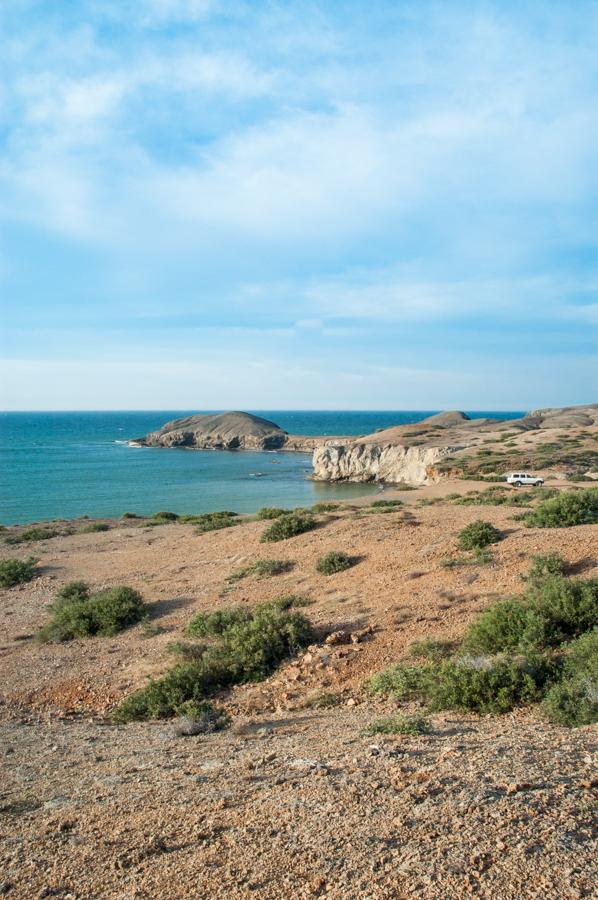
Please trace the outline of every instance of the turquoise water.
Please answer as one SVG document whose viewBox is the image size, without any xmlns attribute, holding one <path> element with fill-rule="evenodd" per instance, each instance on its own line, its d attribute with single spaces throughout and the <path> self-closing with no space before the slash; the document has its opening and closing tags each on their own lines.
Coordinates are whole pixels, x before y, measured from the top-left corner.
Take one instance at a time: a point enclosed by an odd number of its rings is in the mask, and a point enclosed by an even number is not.
<svg viewBox="0 0 598 900">
<path fill-rule="evenodd" d="M 369 485 L 331 485 L 309 481 L 311 459 L 310 454 L 245 452 L 191 451 L 175 449 L 131 448 L 124 442 L 156 429 L 170 419 L 191 414 L 190 410 L 144 412 L 0 413 L 0 523 L 11 524 L 58 518 L 118 516 L 127 511 L 146 515 L 165 508 L 181 514 L 230 509 L 239 512 L 253 512 L 265 505 L 306 506 L 323 499 L 348 499 L 378 490 Z M 292 434 L 352 435 L 365 434 L 393 425 L 416 422 L 430 415 L 430 411 L 337 412 L 251 411 L 270 419 Z M 514 418 L 523 414 L 516 412 L 476 412 L 469 415 Z"/>
</svg>

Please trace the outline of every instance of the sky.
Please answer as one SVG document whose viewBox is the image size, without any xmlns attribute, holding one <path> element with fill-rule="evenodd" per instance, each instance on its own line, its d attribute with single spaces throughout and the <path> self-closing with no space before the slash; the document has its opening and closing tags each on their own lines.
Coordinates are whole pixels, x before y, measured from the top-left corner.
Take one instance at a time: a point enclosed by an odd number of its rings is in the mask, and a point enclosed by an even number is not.
<svg viewBox="0 0 598 900">
<path fill-rule="evenodd" d="M 598 2 L 436 0 L 300 0 L 3 0 L 0 4 L 0 409 L 525 409 L 598 402 Z"/>
</svg>

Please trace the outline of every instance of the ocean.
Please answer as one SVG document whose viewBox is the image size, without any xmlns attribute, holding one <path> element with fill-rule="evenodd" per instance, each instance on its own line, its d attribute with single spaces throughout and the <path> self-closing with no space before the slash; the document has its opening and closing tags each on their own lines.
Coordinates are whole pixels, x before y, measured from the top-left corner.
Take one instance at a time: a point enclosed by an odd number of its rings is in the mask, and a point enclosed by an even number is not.
<svg viewBox="0 0 598 900">
<path fill-rule="evenodd" d="M 254 512 L 262 506 L 308 506 L 321 500 L 347 499 L 378 491 L 373 485 L 317 483 L 310 480 L 311 454 L 298 453 L 232 452 L 173 449 L 131 448 L 125 442 L 162 426 L 167 420 L 193 414 L 189 411 L 125 412 L 0 412 L 0 523 L 11 524 L 82 516 L 117 517 L 125 511 L 148 515 L 161 509 L 181 513 L 196 513 L 227 509 L 238 512 Z M 435 411 L 250 411 L 270 419 L 290 433 L 312 435 L 363 435 L 394 425 L 418 422 Z M 517 418 L 522 412 L 483 412 L 468 412 L 473 417 Z"/>
</svg>

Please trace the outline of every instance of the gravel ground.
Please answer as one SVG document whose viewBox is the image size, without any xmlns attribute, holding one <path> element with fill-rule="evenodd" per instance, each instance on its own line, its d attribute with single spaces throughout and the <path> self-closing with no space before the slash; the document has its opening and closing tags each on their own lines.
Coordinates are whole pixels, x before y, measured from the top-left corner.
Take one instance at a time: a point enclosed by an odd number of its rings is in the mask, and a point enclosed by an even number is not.
<svg viewBox="0 0 598 900">
<path fill-rule="evenodd" d="M 9 897 L 133 898 L 223 897 L 292 898 L 573 898 L 598 896 L 596 798 L 598 787 L 598 728 L 569 730 L 548 725 L 536 710 L 520 710 L 499 719 L 447 714 L 433 716 L 430 735 L 366 738 L 361 731 L 374 719 L 397 712 L 391 701 L 372 700 L 363 691 L 363 678 L 405 656 L 408 643 L 423 636 L 459 637 L 474 614 L 498 596 L 520 591 L 531 554 L 558 549 L 571 565 L 573 575 L 597 576 L 598 539 L 596 526 L 557 530 L 524 529 L 514 518 L 517 509 L 490 507 L 416 506 L 420 493 L 410 491 L 406 508 L 389 514 L 359 515 L 359 510 L 321 517 L 317 530 L 273 546 L 258 542 L 265 523 L 253 522 L 198 537 L 191 526 L 169 525 L 150 529 L 123 523 L 104 533 L 63 536 L 35 544 L 41 574 L 31 584 L 0 592 L 0 712 L 2 775 L 0 786 L 0 892 Z M 206 736 L 179 737 L 173 722 L 112 726 L 105 715 L 121 697 L 173 663 L 166 645 L 179 638 L 194 612 L 239 603 L 250 604 L 292 591 L 308 595 L 315 602 L 305 611 L 321 629 L 322 640 L 262 684 L 240 687 L 219 699 L 234 719 L 228 731 Z M 61 584 L 82 577 L 96 588 L 126 582 L 142 591 L 152 614 L 151 622 L 112 638 L 40 646 L 30 637 L 47 618 L 46 607 Z M 477 518 L 489 519 L 504 533 L 489 565 L 443 568 L 442 559 L 455 554 L 457 530 Z M 292 561 L 289 573 L 270 579 L 246 578 L 231 586 L 225 579 L 241 564 L 268 556 Z M 315 573 L 315 558 L 333 549 L 358 557 L 356 566 L 330 578 Z M 327 646 L 323 635 L 341 628 L 354 635 L 352 643 Z M 314 710 L 311 700 L 322 690 L 333 693 L 339 705 Z M 26 556 L 31 547 L 1 547 L 0 556 Z"/>
</svg>

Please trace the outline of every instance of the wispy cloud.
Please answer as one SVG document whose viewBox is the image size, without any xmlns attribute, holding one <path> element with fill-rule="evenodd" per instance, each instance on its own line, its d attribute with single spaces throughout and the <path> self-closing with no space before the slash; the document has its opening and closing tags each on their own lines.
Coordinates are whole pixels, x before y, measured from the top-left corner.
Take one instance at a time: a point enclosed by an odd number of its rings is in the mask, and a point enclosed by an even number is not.
<svg viewBox="0 0 598 900">
<path fill-rule="evenodd" d="M 416 379 L 413 355 L 437 352 L 437 330 L 461 323 L 487 348 L 494 339 L 496 365 L 508 357 L 513 385 L 527 372 L 520 345 L 523 332 L 533 353 L 548 355 L 559 329 L 565 329 L 568 352 L 579 346 L 579 365 L 567 367 L 571 403 L 590 375 L 584 349 L 597 322 L 598 281 L 595 224 L 597 203 L 598 12 L 592 2 L 537 4 L 394 3 L 330 5 L 274 2 L 266 5 L 211 0 L 141 0 L 131 8 L 112 0 L 58 3 L 42 11 L 34 0 L 7 0 L 0 12 L 3 54 L 0 66 L 0 225 L 5 235 L 0 272 L 11 355 L 40 353 L 35 340 L 28 341 L 22 320 L 42 321 L 49 303 L 59 331 L 52 341 L 65 359 L 76 355 L 77 338 L 68 323 L 88 318 L 89 352 L 99 359 L 107 341 L 120 348 L 112 322 L 119 321 L 131 344 L 142 351 L 149 331 L 138 324 L 145 317 L 167 321 L 173 337 L 179 316 L 222 333 L 222 354 L 229 343 L 245 358 L 264 351 L 249 334 L 285 335 L 288 365 L 318 345 L 307 369 L 326 369 L 331 397 L 349 373 L 340 365 L 339 346 L 368 363 L 395 364 L 397 353 Z M 457 375 L 469 365 L 456 343 L 443 365 Z M 360 381 L 374 392 L 387 376 L 374 366 Z M 263 406 L 262 383 L 255 379 L 253 406 Z M 178 350 L 190 352 L 181 331 Z M 328 360 L 335 353 L 336 370 L 330 375 Z M 534 403 L 554 402 L 544 393 Z"/>
</svg>

